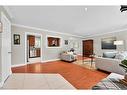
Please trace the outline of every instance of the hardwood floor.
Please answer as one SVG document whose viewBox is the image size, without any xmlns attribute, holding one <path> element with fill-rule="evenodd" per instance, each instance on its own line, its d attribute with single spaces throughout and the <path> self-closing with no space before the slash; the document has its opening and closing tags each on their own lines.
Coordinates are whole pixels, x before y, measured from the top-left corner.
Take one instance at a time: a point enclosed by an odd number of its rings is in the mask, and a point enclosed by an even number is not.
<svg viewBox="0 0 127 95">
<path fill-rule="evenodd" d="M 12 68 L 12 72 L 15 73 L 58 73 L 60 74 L 75 87 L 78 89 L 91 89 L 92 85 L 93 86 L 108 75 L 109 74 L 101 71 L 94 70 L 94 71 L 83 67 L 72 63 L 69 63 L 61 61 L 55 61 L 53 62 L 41 63 L 29 64 L 25 66 L 16 67 Z"/>
</svg>

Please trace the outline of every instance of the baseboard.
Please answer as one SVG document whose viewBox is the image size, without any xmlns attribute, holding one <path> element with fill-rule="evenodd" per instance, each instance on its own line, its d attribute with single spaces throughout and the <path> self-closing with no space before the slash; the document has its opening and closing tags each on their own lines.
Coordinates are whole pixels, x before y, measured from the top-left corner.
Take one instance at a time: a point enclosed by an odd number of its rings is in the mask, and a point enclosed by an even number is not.
<svg viewBox="0 0 127 95">
<path fill-rule="evenodd" d="M 61 59 L 50 59 L 52 60 L 47 60 L 41 61 L 42 63 L 46 62 L 57 61 Z M 10 66 L 12 67 L 17 67 L 27 65 L 25 64 L 17 64 L 15 65 Z"/>
<path fill-rule="evenodd" d="M 57 61 L 61 59 L 50 59 L 52 60 L 47 60 L 41 61 L 42 63 L 46 62 Z"/>
<path fill-rule="evenodd" d="M 10 67 L 14 67 L 23 66 L 27 64 L 15 64 L 17 65 L 13 65 Z"/>
</svg>

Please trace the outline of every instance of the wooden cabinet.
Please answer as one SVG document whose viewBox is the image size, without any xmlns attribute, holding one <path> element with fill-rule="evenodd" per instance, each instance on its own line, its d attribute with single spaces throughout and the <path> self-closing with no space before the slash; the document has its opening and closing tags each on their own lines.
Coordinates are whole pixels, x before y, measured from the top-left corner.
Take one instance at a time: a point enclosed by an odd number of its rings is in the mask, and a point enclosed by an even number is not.
<svg viewBox="0 0 127 95">
<path fill-rule="evenodd" d="M 93 54 L 93 40 L 84 40 L 83 43 L 83 56 L 88 57 Z"/>
<path fill-rule="evenodd" d="M 36 49 L 36 56 L 39 57 L 40 57 L 40 48 Z"/>
<path fill-rule="evenodd" d="M 28 38 L 29 42 L 29 46 L 35 46 L 35 36 L 33 36 L 29 35 Z"/>
</svg>

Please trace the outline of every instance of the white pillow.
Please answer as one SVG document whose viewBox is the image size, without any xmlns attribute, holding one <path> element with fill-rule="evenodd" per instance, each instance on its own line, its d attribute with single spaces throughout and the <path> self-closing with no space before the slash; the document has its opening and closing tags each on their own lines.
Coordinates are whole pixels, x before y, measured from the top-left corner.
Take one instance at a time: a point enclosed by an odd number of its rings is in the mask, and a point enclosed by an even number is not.
<svg viewBox="0 0 127 95">
<path fill-rule="evenodd" d="M 127 52 L 123 52 L 121 53 L 117 53 L 115 57 L 117 59 L 118 59 L 122 60 L 127 59 Z"/>
<path fill-rule="evenodd" d="M 127 51 L 126 52 L 125 50 L 124 55 L 127 56 Z"/>
<path fill-rule="evenodd" d="M 109 52 L 104 52 L 103 55 L 103 57 L 110 58 L 115 58 L 115 57 L 117 53 L 116 51 L 107 51 Z"/>
<path fill-rule="evenodd" d="M 67 54 L 73 55 L 73 52 L 67 52 Z"/>
</svg>

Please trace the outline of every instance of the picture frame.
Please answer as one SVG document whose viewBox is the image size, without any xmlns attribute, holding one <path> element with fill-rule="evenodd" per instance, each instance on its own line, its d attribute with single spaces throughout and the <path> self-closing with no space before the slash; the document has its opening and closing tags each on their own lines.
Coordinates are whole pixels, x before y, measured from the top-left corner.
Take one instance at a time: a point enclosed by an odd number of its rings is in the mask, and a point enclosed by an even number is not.
<svg viewBox="0 0 127 95">
<path fill-rule="evenodd" d="M 20 35 L 18 34 L 14 34 L 13 38 L 14 36 L 14 45 L 20 45 Z"/>
<path fill-rule="evenodd" d="M 68 45 L 68 40 L 66 40 L 64 41 L 65 45 Z"/>
<path fill-rule="evenodd" d="M 109 37 L 107 38 L 102 38 L 101 41 L 101 48 L 104 49 L 116 49 L 116 45 L 114 45 L 114 41 L 116 41 L 116 37 Z"/>
<path fill-rule="evenodd" d="M 47 47 L 50 48 L 57 48 L 61 47 L 61 38 L 59 37 L 51 36 L 47 36 Z"/>
<path fill-rule="evenodd" d="M 2 22 L 0 22 L 0 33 L 2 33 L 2 28 L 3 30 L 2 23 Z"/>
</svg>

